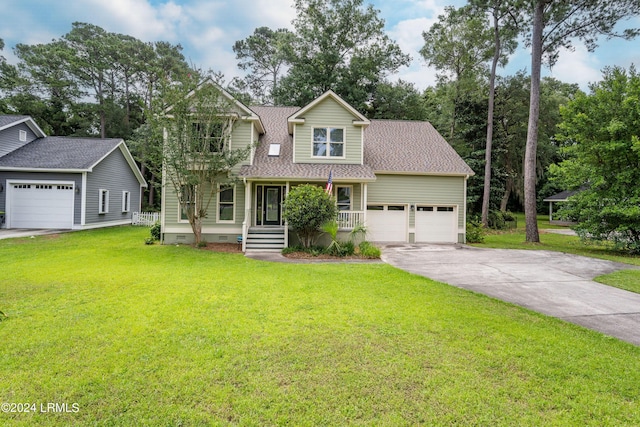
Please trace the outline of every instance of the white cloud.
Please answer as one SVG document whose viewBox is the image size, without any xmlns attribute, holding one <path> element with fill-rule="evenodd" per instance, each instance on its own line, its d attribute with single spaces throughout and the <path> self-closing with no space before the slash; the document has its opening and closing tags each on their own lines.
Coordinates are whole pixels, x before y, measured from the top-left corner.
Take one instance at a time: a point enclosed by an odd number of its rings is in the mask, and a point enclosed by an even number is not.
<svg viewBox="0 0 640 427">
<path fill-rule="evenodd" d="M 83 10 L 87 12 L 81 12 L 84 22 L 89 22 L 100 26 L 111 32 L 121 32 L 146 41 L 155 40 L 162 36 L 173 35 L 173 23 L 164 16 L 159 16 L 158 10 L 149 4 L 148 0 L 90 0 L 88 6 L 86 1 L 78 1 L 78 11 Z"/>
<path fill-rule="evenodd" d="M 577 45 L 574 51 L 563 49 L 560 52 L 559 59 L 554 67 L 543 74 L 551 76 L 561 81 L 566 82 L 577 83 L 583 90 L 587 90 L 589 82 L 595 82 L 601 80 L 601 71 L 602 65 L 594 54 L 590 53 L 583 45 Z"/>
<path fill-rule="evenodd" d="M 397 77 L 407 81 L 414 82 L 419 89 L 422 90 L 431 85 L 435 84 L 435 70 L 431 68 L 427 67 L 419 52 L 425 43 L 421 33 L 428 30 L 437 20 L 436 16 L 432 18 L 420 18 L 403 20 L 398 22 L 389 32 L 389 36 L 398 43 L 401 49 L 412 57 L 411 65 L 397 73 Z"/>
</svg>

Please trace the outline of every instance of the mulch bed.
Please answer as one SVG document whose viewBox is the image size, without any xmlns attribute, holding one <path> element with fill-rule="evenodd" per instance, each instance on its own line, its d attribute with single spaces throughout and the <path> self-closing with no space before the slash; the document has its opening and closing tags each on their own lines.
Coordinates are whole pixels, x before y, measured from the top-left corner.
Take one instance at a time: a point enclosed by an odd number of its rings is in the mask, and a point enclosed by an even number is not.
<svg viewBox="0 0 640 427">
<path fill-rule="evenodd" d="M 242 245 L 235 243 L 207 243 L 206 247 L 200 249 L 216 252 L 233 253 L 242 253 Z"/>
<path fill-rule="evenodd" d="M 305 252 L 295 252 L 282 255 L 287 258 L 298 259 L 305 259 L 328 260 L 367 260 L 372 258 L 369 258 L 358 255 L 347 256 L 341 257 L 324 254 L 315 255 Z"/>
<path fill-rule="evenodd" d="M 358 255 L 339 257 L 326 254 L 322 254 L 315 256 L 312 254 L 304 252 L 294 252 L 283 255 L 287 258 L 294 259 L 325 260 L 367 260 L 371 259 Z M 242 246 L 236 243 L 207 243 L 206 247 L 201 248 L 202 250 L 206 250 L 214 252 L 233 253 L 242 253 Z"/>
</svg>

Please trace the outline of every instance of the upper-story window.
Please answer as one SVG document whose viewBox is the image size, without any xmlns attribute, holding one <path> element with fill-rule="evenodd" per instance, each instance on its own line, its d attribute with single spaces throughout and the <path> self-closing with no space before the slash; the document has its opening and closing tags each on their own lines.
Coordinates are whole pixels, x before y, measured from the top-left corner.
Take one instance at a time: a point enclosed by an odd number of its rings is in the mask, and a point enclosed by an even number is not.
<svg viewBox="0 0 640 427">
<path fill-rule="evenodd" d="M 329 127 L 325 128 L 313 128 L 313 157 L 344 157 L 344 136 L 345 132 L 343 128 L 334 128 Z"/>
<path fill-rule="evenodd" d="M 20 142 L 26 142 L 27 140 L 27 132 L 23 130 L 20 130 L 19 133 L 19 138 Z"/>
<path fill-rule="evenodd" d="M 213 153 L 219 153 L 223 151 L 225 147 L 224 148 L 225 139 L 223 134 L 224 132 L 224 127 L 222 123 L 193 123 L 193 134 L 195 138 L 197 138 L 203 148 L 208 150 Z"/>
</svg>

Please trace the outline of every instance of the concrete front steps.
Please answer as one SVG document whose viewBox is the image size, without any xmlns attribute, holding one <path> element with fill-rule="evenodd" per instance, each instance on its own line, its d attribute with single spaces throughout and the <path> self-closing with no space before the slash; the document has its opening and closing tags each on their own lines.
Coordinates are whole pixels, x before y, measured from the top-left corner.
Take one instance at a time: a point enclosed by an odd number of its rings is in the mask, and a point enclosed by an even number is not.
<svg viewBox="0 0 640 427">
<path fill-rule="evenodd" d="M 248 233 L 246 243 L 246 251 L 249 252 L 280 252 L 285 246 L 285 231 L 284 227 L 250 227 Z"/>
</svg>

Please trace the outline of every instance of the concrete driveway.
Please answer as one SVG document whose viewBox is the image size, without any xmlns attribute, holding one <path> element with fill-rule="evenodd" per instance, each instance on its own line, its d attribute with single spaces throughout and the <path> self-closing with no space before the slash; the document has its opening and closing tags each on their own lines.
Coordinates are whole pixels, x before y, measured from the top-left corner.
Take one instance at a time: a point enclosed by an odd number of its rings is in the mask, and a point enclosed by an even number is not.
<svg viewBox="0 0 640 427">
<path fill-rule="evenodd" d="M 72 230 L 52 229 L 0 229 L 0 239 L 19 238 L 35 236 L 51 234 L 57 234 L 65 232 L 69 232 Z"/>
<path fill-rule="evenodd" d="M 640 295 L 594 282 L 594 277 L 620 270 L 638 268 L 629 265 L 556 252 L 496 249 L 484 249 L 458 245 L 389 244 L 382 246 L 382 260 L 403 270 L 519 305 L 523 307 L 583 326 L 640 346 Z"/>
</svg>

